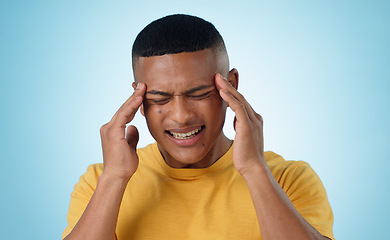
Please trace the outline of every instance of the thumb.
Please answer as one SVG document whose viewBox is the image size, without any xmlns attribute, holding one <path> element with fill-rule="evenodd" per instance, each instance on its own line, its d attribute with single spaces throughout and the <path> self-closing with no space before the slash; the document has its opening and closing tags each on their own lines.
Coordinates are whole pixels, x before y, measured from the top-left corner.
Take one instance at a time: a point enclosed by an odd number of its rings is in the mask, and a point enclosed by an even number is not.
<svg viewBox="0 0 390 240">
<path fill-rule="evenodd" d="M 133 148 L 135 151 L 139 139 L 139 135 L 138 131 L 136 127 L 132 125 L 131 125 L 127 127 L 126 139 L 131 148 Z"/>
</svg>

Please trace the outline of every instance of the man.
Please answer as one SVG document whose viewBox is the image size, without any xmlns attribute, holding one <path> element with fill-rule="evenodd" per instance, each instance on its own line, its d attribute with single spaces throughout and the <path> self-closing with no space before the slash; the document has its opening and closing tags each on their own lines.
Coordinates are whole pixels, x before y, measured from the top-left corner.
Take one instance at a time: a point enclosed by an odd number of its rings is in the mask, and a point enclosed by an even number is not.
<svg viewBox="0 0 390 240">
<path fill-rule="evenodd" d="M 89 167 L 76 186 L 71 199 L 68 217 L 69 224 L 63 234 L 66 239 L 241 239 L 334 239 L 332 231 L 333 215 L 322 183 L 309 165 L 303 162 L 286 161 L 277 154 L 263 151 L 263 120 L 237 90 L 238 82 L 238 73 L 236 69 L 229 70 L 229 59 L 221 36 L 212 24 L 196 17 L 185 15 L 172 15 L 152 22 L 139 33 L 133 45 L 132 57 L 134 74 L 134 93 L 121 107 L 109 122 L 101 128 L 101 133 L 104 164 L 96 164 Z M 146 119 L 149 130 L 156 142 L 142 149 L 136 149 L 139 136 L 137 129 L 131 125 L 126 129 L 126 124 L 131 122 L 138 108 Z M 228 105 L 236 114 L 234 126 L 236 131 L 234 142 L 226 137 L 222 130 Z"/>
</svg>

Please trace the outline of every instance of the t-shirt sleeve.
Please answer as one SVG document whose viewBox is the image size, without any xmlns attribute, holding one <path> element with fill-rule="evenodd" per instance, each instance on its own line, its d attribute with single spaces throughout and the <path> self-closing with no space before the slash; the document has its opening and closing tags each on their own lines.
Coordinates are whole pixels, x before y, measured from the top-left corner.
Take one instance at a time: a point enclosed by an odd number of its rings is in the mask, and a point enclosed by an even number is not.
<svg viewBox="0 0 390 240">
<path fill-rule="evenodd" d="M 98 178 L 102 172 L 102 164 L 95 164 L 88 167 L 87 172 L 81 176 L 79 182 L 74 186 L 74 190 L 71 194 L 71 198 L 68 212 L 67 217 L 68 225 L 64 231 L 62 237 L 63 240 L 72 230 L 82 215 L 90 200 L 96 188 Z"/>
<path fill-rule="evenodd" d="M 335 240 L 333 233 L 333 224 L 334 218 L 332 210 L 327 197 L 326 191 L 319 177 L 307 162 L 299 161 L 289 166 L 281 178 L 280 184 L 297 210 L 306 221 L 324 236 Z"/>
</svg>

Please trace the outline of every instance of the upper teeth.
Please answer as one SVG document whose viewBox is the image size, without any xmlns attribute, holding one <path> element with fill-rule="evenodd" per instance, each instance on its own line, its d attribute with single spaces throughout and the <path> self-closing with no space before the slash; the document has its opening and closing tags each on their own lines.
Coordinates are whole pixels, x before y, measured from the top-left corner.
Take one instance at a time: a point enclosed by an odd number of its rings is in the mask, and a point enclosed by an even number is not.
<svg viewBox="0 0 390 240">
<path fill-rule="evenodd" d="M 174 137 L 178 139 L 188 139 L 194 136 L 191 136 L 197 133 L 201 130 L 201 127 L 199 127 L 199 128 L 190 132 L 186 133 L 180 133 L 170 132 L 173 136 Z"/>
</svg>

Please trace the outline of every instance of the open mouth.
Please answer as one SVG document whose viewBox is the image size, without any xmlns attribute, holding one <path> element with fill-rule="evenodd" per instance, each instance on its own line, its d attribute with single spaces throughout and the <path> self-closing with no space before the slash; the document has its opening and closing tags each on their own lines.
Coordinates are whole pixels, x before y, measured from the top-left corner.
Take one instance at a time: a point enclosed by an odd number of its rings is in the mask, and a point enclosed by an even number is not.
<svg viewBox="0 0 390 240">
<path fill-rule="evenodd" d="M 192 138 L 199 134 L 205 127 L 206 126 L 204 126 L 199 127 L 199 128 L 189 132 L 185 133 L 177 133 L 169 131 L 165 131 L 168 133 L 173 137 L 177 139 L 183 140 Z"/>
</svg>

